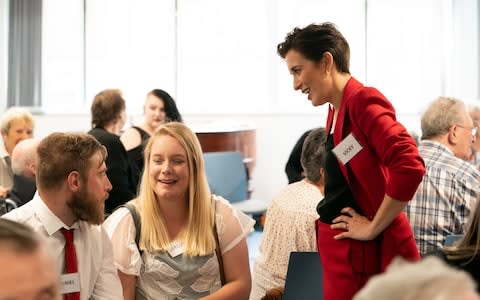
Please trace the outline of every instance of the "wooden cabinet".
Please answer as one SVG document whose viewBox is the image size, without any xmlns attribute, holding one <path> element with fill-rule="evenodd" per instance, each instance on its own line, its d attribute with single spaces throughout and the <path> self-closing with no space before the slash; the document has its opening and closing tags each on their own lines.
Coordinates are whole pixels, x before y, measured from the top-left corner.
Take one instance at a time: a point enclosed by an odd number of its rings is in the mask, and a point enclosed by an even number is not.
<svg viewBox="0 0 480 300">
<path fill-rule="evenodd" d="M 203 152 L 237 151 L 242 152 L 249 179 L 250 179 L 253 173 L 256 161 L 256 131 L 254 127 L 224 128 L 211 126 L 208 130 L 202 129 L 194 129 L 202 147 Z"/>
</svg>

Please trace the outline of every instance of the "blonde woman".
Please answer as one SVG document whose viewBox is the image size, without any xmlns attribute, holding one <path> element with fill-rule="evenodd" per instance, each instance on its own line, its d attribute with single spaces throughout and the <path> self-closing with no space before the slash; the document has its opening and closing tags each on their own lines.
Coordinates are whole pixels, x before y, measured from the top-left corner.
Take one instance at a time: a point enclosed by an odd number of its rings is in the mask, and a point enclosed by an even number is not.
<svg viewBox="0 0 480 300">
<path fill-rule="evenodd" d="M 204 164 L 200 145 L 196 136 L 188 127 L 178 122 L 171 122 L 160 126 L 151 137 L 145 149 L 145 170 L 143 174 L 138 197 L 129 203 L 135 207 L 141 223 L 138 245 L 134 239 L 138 229 L 131 214 L 127 208 L 119 208 L 107 219 L 104 225 L 111 238 L 114 250 L 114 258 L 122 284 L 125 299 L 248 299 L 251 283 L 246 237 L 253 227 L 254 221 L 247 216 L 231 207 L 225 199 L 211 195 L 204 170 Z M 216 257 L 216 241 L 214 231 L 214 222 L 217 230 L 221 260 Z M 225 277 L 225 283 L 222 287 L 219 264 L 222 260 Z"/>
</svg>

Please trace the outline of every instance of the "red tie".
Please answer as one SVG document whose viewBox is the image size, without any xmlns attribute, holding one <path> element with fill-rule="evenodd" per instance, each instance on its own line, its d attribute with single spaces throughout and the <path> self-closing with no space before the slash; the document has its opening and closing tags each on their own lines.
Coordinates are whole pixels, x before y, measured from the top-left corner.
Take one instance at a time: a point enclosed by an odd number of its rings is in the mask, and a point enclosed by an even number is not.
<svg viewBox="0 0 480 300">
<path fill-rule="evenodd" d="M 61 231 L 64 236 L 65 240 L 65 273 L 78 273 L 78 266 L 77 259 L 74 242 L 73 241 L 73 236 L 74 232 L 73 229 L 68 229 L 62 228 Z M 74 293 L 64 294 L 64 300 L 80 300 L 80 292 L 72 292 Z"/>
</svg>

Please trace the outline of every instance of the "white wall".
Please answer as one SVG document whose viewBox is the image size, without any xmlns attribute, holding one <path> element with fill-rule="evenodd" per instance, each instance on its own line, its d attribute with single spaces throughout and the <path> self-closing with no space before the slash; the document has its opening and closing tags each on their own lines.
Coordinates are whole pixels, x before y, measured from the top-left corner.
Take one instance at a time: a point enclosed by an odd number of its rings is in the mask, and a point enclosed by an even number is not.
<svg viewBox="0 0 480 300">
<path fill-rule="evenodd" d="M 280 189 L 288 183 L 284 168 L 290 152 L 297 140 L 305 130 L 312 128 L 325 125 L 326 107 L 312 108 L 312 113 L 304 114 L 293 114 L 271 115 L 267 114 L 255 115 L 244 114 L 240 115 L 183 115 L 187 124 L 193 124 L 207 120 L 250 121 L 256 125 L 256 148 L 257 162 L 252 176 L 253 198 L 270 200 Z M 87 131 L 90 127 L 90 115 L 36 115 L 35 137 L 43 137 L 54 131 Z M 399 115 L 398 119 L 410 130 L 415 130 L 419 133 L 419 115 Z"/>
</svg>

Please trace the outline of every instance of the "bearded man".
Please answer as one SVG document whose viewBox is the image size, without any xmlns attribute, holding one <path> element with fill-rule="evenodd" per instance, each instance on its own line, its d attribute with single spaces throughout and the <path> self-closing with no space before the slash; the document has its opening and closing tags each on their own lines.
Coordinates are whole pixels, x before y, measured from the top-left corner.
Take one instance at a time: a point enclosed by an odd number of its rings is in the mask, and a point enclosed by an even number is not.
<svg viewBox="0 0 480 300">
<path fill-rule="evenodd" d="M 37 167 L 36 172 L 37 192 L 31 201 L 3 216 L 8 219 L 29 225 L 36 231 L 46 236 L 51 243 L 53 255 L 58 261 L 61 278 L 61 290 L 67 299 L 123 299 L 122 290 L 116 268 L 113 263 L 113 255 L 110 240 L 101 225 L 104 219 L 104 206 L 112 186 L 106 174 L 105 160 L 107 155 L 106 148 L 90 135 L 73 133 L 52 133 L 41 141 L 37 149 Z"/>
</svg>

